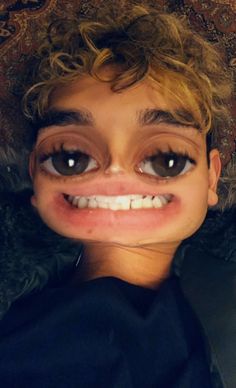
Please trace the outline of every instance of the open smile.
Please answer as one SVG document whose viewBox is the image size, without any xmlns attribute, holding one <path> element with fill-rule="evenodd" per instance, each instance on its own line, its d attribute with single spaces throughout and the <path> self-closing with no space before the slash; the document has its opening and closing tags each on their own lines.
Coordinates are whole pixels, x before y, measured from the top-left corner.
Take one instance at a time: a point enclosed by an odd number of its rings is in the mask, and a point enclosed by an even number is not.
<svg viewBox="0 0 236 388">
<path fill-rule="evenodd" d="M 101 209 L 109 209 L 115 211 L 119 210 L 142 209 L 150 209 L 152 208 L 157 209 L 163 208 L 171 202 L 173 196 L 170 194 L 154 195 L 156 196 L 146 195 L 133 194 L 129 195 L 125 195 L 111 196 L 104 195 L 82 196 L 78 196 L 64 195 L 65 199 L 75 208 L 83 209 L 87 208 L 94 209 L 100 208 Z"/>
<path fill-rule="evenodd" d="M 138 194 L 118 195 L 119 196 L 93 195 L 83 196 L 64 194 L 58 193 L 51 204 L 51 210 L 53 211 L 60 223 L 67 225 L 68 230 L 73 227 L 73 233 L 80 235 L 86 234 L 90 231 L 101 233 L 117 235 L 128 233 L 128 231 L 144 232 L 147 233 L 173 222 L 175 218 L 182 211 L 181 199 L 171 194 L 159 194 L 154 196 Z"/>
</svg>

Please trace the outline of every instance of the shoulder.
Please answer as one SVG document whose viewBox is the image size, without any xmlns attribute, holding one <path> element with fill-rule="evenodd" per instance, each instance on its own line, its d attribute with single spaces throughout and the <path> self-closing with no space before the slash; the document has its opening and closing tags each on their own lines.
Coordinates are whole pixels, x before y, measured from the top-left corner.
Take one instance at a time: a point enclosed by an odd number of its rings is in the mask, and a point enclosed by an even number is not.
<svg viewBox="0 0 236 388">
<path fill-rule="evenodd" d="M 236 300 L 236 206 L 235 206 L 223 212 L 210 212 L 207 217 L 201 229 L 194 237 L 181 246 L 176 256 L 176 264 L 180 278 L 181 286 L 186 296 L 196 313 L 201 323 L 210 349 L 211 359 L 211 367 L 221 373 L 221 379 L 228 388 L 234 388 L 236 384 L 235 372 L 236 368 L 235 348 L 236 344 L 236 309 L 235 311 Z"/>
<path fill-rule="evenodd" d="M 30 192 L 27 191 L 18 193 L 0 193 L 0 240 L 1 244 L 0 257 L 0 319 L 10 306 L 13 301 L 26 294 L 36 289 L 41 289 L 51 280 L 58 276 L 60 277 L 76 260 L 79 249 L 78 245 L 58 235 L 49 229 L 41 220 L 31 207 L 30 200 Z"/>
</svg>

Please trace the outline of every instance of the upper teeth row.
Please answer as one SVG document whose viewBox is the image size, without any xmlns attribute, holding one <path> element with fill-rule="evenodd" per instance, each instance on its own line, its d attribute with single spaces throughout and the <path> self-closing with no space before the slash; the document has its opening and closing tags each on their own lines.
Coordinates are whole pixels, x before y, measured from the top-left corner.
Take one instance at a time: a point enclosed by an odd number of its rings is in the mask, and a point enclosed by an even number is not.
<svg viewBox="0 0 236 388">
<path fill-rule="evenodd" d="M 171 195 L 167 194 L 154 196 L 149 195 L 145 196 L 141 195 L 135 195 L 113 196 L 106 196 L 102 195 L 83 197 L 85 196 L 68 196 L 68 201 L 78 208 L 104 208 L 114 210 L 126 210 L 130 209 L 151 208 L 161 208 L 167 204 L 171 200 Z"/>
</svg>

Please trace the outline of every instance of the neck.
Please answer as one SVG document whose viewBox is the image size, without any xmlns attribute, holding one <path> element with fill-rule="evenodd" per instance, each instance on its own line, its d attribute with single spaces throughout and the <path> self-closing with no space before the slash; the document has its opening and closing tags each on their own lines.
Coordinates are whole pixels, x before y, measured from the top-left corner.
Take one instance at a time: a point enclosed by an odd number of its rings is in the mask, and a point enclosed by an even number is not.
<svg viewBox="0 0 236 388">
<path fill-rule="evenodd" d="M 152 289 L 157 289 L 164 280 L 169 277 L 172 260 L 180 242 L 173 243 L 134 247 L 119 245 L 112 243 L 108 244 L 98 243 L 93 243 L 85 244 L 82 257 L 76 273 L 72 281 L 73 284 L 78 284 L 82 282 L 97 278 L 110 276 L 119 278 L 132 284 L 141 286 Z"/>
</svg>

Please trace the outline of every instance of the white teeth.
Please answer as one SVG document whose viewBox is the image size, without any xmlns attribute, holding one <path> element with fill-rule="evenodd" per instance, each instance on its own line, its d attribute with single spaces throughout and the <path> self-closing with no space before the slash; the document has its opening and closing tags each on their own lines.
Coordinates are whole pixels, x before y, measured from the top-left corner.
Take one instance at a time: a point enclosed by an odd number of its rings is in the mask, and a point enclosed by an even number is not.
<svg viewBox="0 0 236 388">
<path fill-rule="evenodd" d="M 128 210 L 130 209 L 130 205 L 132 201 L 131 201 L 128 199 L 126 200 L 121 203 L 119 203 L 120 209 L 121 210 Z"/>
<path fill-rule="evenodd" d="M 153 200 L 152 201 L 154 208 L 160 208 L 164 205 L 160 198 L 160 196 L 155 196 Z"/>
<path fill-rule="evenodd" d="M 135 199 L 131 201 L 131 208 L 133 209 L 137 209 L 142 208 L 143 199 L 141 198 L 139 199 Z"/>
<path fill-rule="evenodd" d="M 142 206 L 145 208 L 151 208 L 153 207 L 152 198 L 147 196 L 148 197 L 145 197 L 142 201 Z"/>
<path fill-rule="evenodd" d="M 105 196 L 107 197 L 100 195 L 98 195 L 92 198 L 96 199 L 98 202 L 106 202 L 104 201 L 108 202 L 110 198 L 109 196 Z"/>
<path fill-rule="evenodd" d="M 109 204 L 105 202 L 98 202 L 98 207 L 101 208 L 105 209 L 109 208 Z"/>
<path fill-rule="evenodd" d="M 93 208 L 91 209 L 99 208 L 115 210 L 127 210 L 131 209 L 154 208 L 162 208 L 171 201 L 172 195 L 168 194 L 163 195 L 154 196 L 148 195 L 145 196 L 141 195 L 135 195 L 113 196 L 106 196 L 102 195 L 86 197 L 74 196 L 76 197 L 70 196 L 67 197 L 68 201 L 74 206 L 80 208 Z"/>
<path fill-rule="evenodd" d="M 130 196 L 131 200 L 143 199 L 143 195 L 130 195 L 129 198 Z"/>
<path fill-rule="evenodd" d="M 109 205 L 109 209 L 114 210 L 122 210 L 122 205 L 118 203 L 113 202 L 115 203 L 110 203 Z"/>
<path fill-rule="evenodd" d="M 72 203 L 74 206 L 78 206 L 78 203 L 79 197 L 72 197 Z"/>
<path fill-rule="evenodd" d="M 78 205 L 76 205 L 80 208 L 86 208 L 88 204 L 88 202 L 89 202 L 87 198 L 83 197 L 80 197 L 78 201 Z"/>
<path fill-rule="evenodd" d="M 143 196 L 142 195 L 138 195 L 120 196 L 105 196 L 100 195 L 93 197 L 95 198 L 97 202 L 102 203 L 114 204 L 114 203 L 123 205 L 125 206 L 128 200 L 129 203 L 130 201 L 131 200 L 139 198 L 143 198 Z"/>
<path fill-rule="evenodd" d="M 91 198 L 90 200 L 89 198 L 88 207 L 91 208 L 97 208 L 98 206 L 98 205 L 97 201 L 93 198 Z"/>
<path fill-rule="evenodd" d="M 168 199 L 161 195 L 159 197 L 162 202 L 163 205 L 166 205 L 168 203 Z"/>
<path fill-rule="evenodd" d="M 124 205 L 128 202 L 130 202 L 130 197 L 126 196 L 115 196 L 113 199 L 114 202 L 119 204 Z"/>
</svg>

